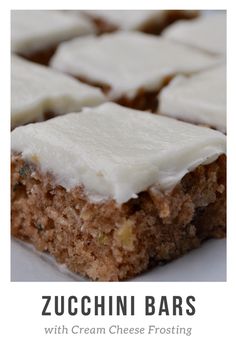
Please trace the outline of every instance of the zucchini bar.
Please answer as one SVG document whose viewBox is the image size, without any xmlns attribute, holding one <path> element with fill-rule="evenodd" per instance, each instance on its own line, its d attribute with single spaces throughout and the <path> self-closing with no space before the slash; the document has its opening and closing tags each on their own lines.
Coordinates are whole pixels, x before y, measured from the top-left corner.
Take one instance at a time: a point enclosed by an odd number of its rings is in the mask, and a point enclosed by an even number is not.
<svg viewBox="0 0 236 353">
<path fill-rule="evenodd" d="M 210 70 L 207 70 L 189 77 L 179 76 L 176 77 L 160 92 L 158 100 L 159 100 L 158 113 L 192 123 L 203 125 L 219 130 L 224 133 L 226 133 L 226 68 L 224 64 Z"/>
<path fill-rule="evenodd" d="M 12 133 L 12 232 L 13 236 L 32 243 L 39 251 L 46 251 L 55 257 L 58 262 L 66 265 L 70 270 L 88 277 L 93 280 L 108 281 L 117 281 L 130 278 L 152 266 L 170 261 L 199 246 L 204 239 L 225 237 L 226 218 L 226 179 L 225 135 L 220 132 L 149 113 L 126 108 L 110 102 L 94 108 L 85 108 L 81 113 L 72 113 L 46 121 L 16 128 Z"/>
<path fill-rule="evenodd" d="M 106 100 L 104 95 L 100 89 L 81 83 L 73 78 L 44 66 L 30 62 L 19 57 L 13 55 L 11 62 L 11 125 L 12 129 L 17 126 L 38 121 L 46 120 L 55 116 L 67 113 L 80 111 L 82 107 L 98 105 Z"/>
<path fill-rule="evenodd" d="M 11 10 L 11 48 L 12 52 L 22 56 L 27 59 L 42 64 L 47 65 L 51 57 L 55 51 L 58 44 L 66 40 L 68 40 L 78 36 L 95 33 L 96 31 L 91 21 L 88 20 L 84 15 L 80 13 L 76 16 L 70 14 L 66 12 L 51 10 Z"/>
<path fill-rule="evenodd" d="M 226 16 L 225 12 L 221 11 L 215 11 L 215 14 L 204 15 L 196 19 L 189 21 L 182 20 L 175 23 L 170 26 L 163 31 L 162 36 L 168 39 L 193 47 L 197 48 L 205 52 L 207 52 L 213 55 L 226 55 Z"/>
<path fill-rule="evenodd" d="M 77 38 L 61 44 L 52 59 L 50 64 L 53 68 L 71 75 L 85 82 L 102 88 L 110 100 L 112 100 L 122 105 L 141 110 L 148 110 L 155 111 L 157 104 L 157 94 L 162 87 L 174 76 L 181 73 L 185 74 L 189 74 L 203 70 L 217 64 L 219 60 L 198 50 L 186 47 L 180 44 L 173 43 L 160 37 L 139 32 L 116 32 L 96 37 Z"/>
</svg>

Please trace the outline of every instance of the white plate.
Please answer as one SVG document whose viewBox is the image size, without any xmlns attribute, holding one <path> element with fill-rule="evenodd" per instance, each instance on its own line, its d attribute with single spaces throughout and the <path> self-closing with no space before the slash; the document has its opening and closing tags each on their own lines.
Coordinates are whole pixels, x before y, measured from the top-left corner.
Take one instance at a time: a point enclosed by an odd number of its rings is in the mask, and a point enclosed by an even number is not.
<svg viewBox="0 0 236 353">
<path fill-rule="evenodd" d="M 206 242 L 199 248 L 190 252 L 182 257 L 163 266 L 158 266 L 151 270 L 147 271 L 143 274 L 136 277 L 130 281 L 219 281 L 226 281 L 226 240 L 213 239 Z M 11 281 L 86 281 L 83 277 L 74 274 L 66 270 L 64 266 L 58 266 L 52 257 L 48 255 L 40 253 L 34 250 L 33 247 L 20 241 L 12 240 L 11 255 Z"/>
</svg>

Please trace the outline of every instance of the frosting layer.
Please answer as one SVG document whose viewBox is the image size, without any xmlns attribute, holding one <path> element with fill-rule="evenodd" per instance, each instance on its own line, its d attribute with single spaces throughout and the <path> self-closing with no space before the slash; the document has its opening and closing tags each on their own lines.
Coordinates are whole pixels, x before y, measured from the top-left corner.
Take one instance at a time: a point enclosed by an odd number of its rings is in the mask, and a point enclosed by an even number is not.
<svg viewBox="0 0 236 353">
<path fill-rule="evenodd" d="M 182 20 L 175 23 L 168 27 L 162 34 L 166 38 L 172 39 L 181 43 L 189 45 L 213 54 L 221 55 L 226 53 L 226 15 L 223 13 L 213 15 L 203 16 L 191 21 L 186 21 Z"/>
<path fill-rule="evenodd" d="M 25 54 L 36 51 L 56 45 L 63 40 L 67 40 L 80 35 L 94 33 L 95 29 L 88 19 L 81 14 L 74 16 L 66 12 L 50 10 L 13 10 L 11 13 L 11 43 L 12 51 L 21 54 Z"/>
<path fill-rule="evenodd" d="M 107 103 L 95 108 L 87 108 L 79 113 L 73 113 L 41 123 L 32 124 L 17 128 L 12 133 L 12 151 L 21 152 L 25 160 L 37 160 L 43 172 L 50 172 L 54 174 L 56 183 L 69 189 L 82 184 L 88 193 L 113 198 L 119 203 L 125 202 L 154 184 L 162 191 L 167 191 L 174 187 L 185 174 L 202 164 L 212 163 L 220 154 L 225 153 L 225 136 L 220 132 L 180 122 L 170 118 L 122 107 L 113 103 Z"/>
<path fill-rule="evenodd" d="M 29 62 L 16 56 L 12 56 L 11 69 L 11 115 L 12 127 L 23 124 L 43 119 L 44 113 L 51 112 L 58 114 L 62 114 L 80 110 L 85 106 L 93 106 L 105 101 L 105 97 L 99 89 L 80 83 L 73 78 L 43 66 Z"/>
<path fill-rule="evenodd" d="M 75 76 L 84 78 L 97 83 L 110 85 L 111 89 L 109 93 L 110 97 L 114 99 L 124 95 L 132 97 L 142 88 L 149 90 L 157 90 L 161 88 L 165 79 L 178 73 L 192 73 L 215 65 L 219 60 L 199 51 L 159 37 L 137 32 L 117 32 L 97 37 L 88 36 L 90 37 L 77 38 L 61 44 L 53 57 L 51 61 L 51 66 L 57 69 L 71 74 Z"/>
<path fill-rule="evenodd" d="M 221 66 L 213 69 L 196 74 L 191 77 L 187 77 L 179 76 L 173 79 L 161 92 L 159 96 L 159 113 L 169 116 L 182 119 L 189 122 L 208 125 L 217 129 L 225 133 L 226 131 L 226 66 Z"/>
</svg>

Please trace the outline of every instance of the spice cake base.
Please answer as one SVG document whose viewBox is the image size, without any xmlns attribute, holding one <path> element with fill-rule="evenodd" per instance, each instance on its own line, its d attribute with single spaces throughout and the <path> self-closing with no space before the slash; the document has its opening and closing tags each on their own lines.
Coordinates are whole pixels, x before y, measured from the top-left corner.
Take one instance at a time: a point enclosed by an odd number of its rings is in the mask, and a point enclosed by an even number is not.
<svg viewBox="0 0 236 353">
<path fill-rule="evenodd" d="M 77 187 L 70 191 L 56 184 L 53 176 L 49 174 L 44 174 L 37 168 L 37 161 L 33 164 L 27 164 L 18 153 L 12 156 L 12 232 L 13 236 L 32 243 L 39 251 L 46 251 L 53 255 L 59 263 L 63 263 L 72 271 L 87 276 L 93 280 L 108 281 L 116 281 L 130 278 L 152 266 L 172 260 L 197 247 L 207 238 L 220 238 L 225 237 L 226 231 L 226 159 L 223 155 L 211 164 L 197 167 L 194 171 L 187 174 L 171 192 L 162 195 L 155 185 L 124 204 L 118 205 L 113 199 L 95 203 L 91 201 L 85 193 L 82 187 Z"/>
<path fill-rule="evenodd" d="M 147 90 L 141 87 L 133 97 L 128 97 L 127 95 L 123 95 L 115 99 L 110 99 L 112 101 L 122 106 L 138 110 L 144 111 L 148 111 L 156 113 L 158 106 L 158 96 L 161 89 L 167 85 L 171 80 L 173 76 L 167 76 L 161 84 L 161 88 L 156 89 L 152 90 Z M 101 89 L 104 94 L 108 96 L 109 100 L 109 95 L 112 89 L 110 85 L 104 83 L 100 83 L 92 81 L 84 77 L 78 76 L 74 77 L 81 82 L 94 87 Z"/>
<path fill-rule="evenodd" d="M 49 62 L 51 58 L 54 54 L 57 48 L 57 46 L 50 46 L 52 47 L 45 48 L 41 50 L 34 51 L 27 54 L 17 54 L 22 57 L 24 57 L 23 58 L 33 62 L 38 63 L 42 65 L 48 66 Z"/>
</svg>

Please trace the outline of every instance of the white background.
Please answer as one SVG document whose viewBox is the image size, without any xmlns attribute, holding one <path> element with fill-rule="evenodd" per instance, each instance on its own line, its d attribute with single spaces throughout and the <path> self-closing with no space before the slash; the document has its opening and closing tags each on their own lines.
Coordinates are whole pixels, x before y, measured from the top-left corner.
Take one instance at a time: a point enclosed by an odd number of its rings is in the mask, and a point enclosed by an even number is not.
<svg viewBox="0 0 236 353">
<path fill-rule="evenodd" d="M 7 5 L 1 4 L 1 65 L 1 113 L 0 144 L 1 148 L 0 197 L 1 207 L 0 211 L 1 231 L 0 259 L 1 263 L 0 272 L 1 283 L 0 314 L 1 325 L 0 332 L 0 352 L 95 352 L 144 352 L 233 352 L 235 317 L 235 288 L 236 268 L 235 259 L 236 255 L 235 226 L 235 183 L 236 179 L 235 156 L 236 133 L 235 124 L 235 77 L 235 67 L 236 59 L 235 55 L 236 11 L 233 1 L 137 1 L 114 1 L 110 2 L 106 1 L 67 1 L 54 2 L 44 1 L 37 2 L 27 1 L 20 1 L 20 6 L 18 1 L 9 1 Z M 171 8 L 182 9 L 190 8 L 209 9 L 227 9 L 228 21 L 228 174 L 228 246 L 227 255 L 228 259 L 227 282 L 217 283 L 157 283 L 93 283 L 89 282 L 45 283 L 10 283 L 10 238 L 9 163 L 10 139 L 9 135 L 10 125 L 10 9 L 18 8 L 72 8 L 134 8 L 134 3 L 137 9 Z M 65 317 L 61 318 L 53 317 L 41 317 L 42 304 L 41 295 L 91 295 L 136 295 L 136 317 L 96 317 Z M 142 326 L 152 324 L 159 326 L 170 326 L 175 324 L 193 327 L 193 332 L 190 337 L 182 336 L 130 336 L 80 336 L 64 335 L 44 336 L 43 327 L 56 324 L 90 326 L 107 326 L 114 323 L 126 326 Z M 170 297 L 174 295 L 194 295 L 196 299 L 196 315 L 192 317 L 145 317 L 142 303 L 144 295 L 151 295 L 155 296 L 166 295 Z"/>
</svg>

